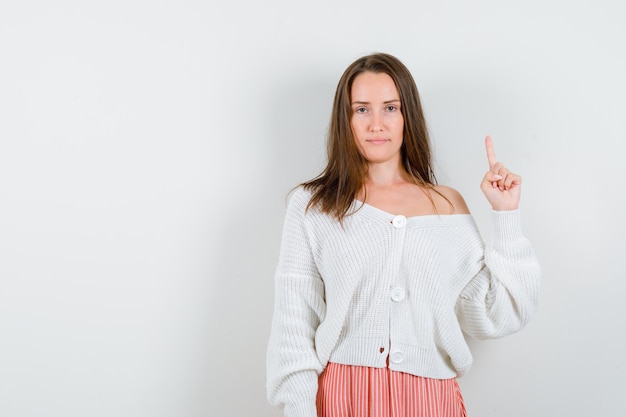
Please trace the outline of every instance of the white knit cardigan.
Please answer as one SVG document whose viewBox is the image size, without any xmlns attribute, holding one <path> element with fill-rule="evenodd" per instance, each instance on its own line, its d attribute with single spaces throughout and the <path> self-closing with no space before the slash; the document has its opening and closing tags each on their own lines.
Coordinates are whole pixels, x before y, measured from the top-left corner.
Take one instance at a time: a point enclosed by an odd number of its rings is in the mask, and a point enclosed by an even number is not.
<svg viewBox="0 0 626 417">
<path fill-rule="evenodd" d="M 497 338 L 519 331 L 529 320 L 537 308 L 539 293 L 540 267 L 530 243 L 522 236 L 519 211 L 492 211 L 493 241 L 486 248 L 471 215 L 432 215 L 411 217 L 395 216 L 370 205 L 354 202 L 354 213 L 345 218 L 343 226 L 333 218 L 315 208 L 305 210 L 312 194 L 300 187 L 291 197 L 286 214 L 278 264 L 275 276 L 275 307 L 267 355 L 267 383 L 268 399 L 271 404 L 284 406 L 285 416 L 316 417 L 315 402 L 318 376 L 329 362 L 391 369 L 425 377 L 442 379 L 460 376 L 471 367 L 472 358 L 463 333 L 479 338 Z"/>
</svg>

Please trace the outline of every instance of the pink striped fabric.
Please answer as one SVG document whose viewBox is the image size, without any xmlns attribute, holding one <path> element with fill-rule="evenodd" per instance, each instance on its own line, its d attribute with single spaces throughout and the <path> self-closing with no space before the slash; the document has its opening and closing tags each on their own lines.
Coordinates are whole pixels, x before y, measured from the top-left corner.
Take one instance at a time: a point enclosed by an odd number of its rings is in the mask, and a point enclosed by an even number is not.
<svg viewBox="0 0 626 417">
<path fill-rule="evenodd" d="M 442 380 L 420 377 L 400 372 L 392 371 L 388 368 L 375 368 L 329 363 L 319 378 L 319 385 L 317 399 L 317 409 L 318 417 L 466 417 L 466 412 L 462 396 L 455 378 Z"/>
</svg>

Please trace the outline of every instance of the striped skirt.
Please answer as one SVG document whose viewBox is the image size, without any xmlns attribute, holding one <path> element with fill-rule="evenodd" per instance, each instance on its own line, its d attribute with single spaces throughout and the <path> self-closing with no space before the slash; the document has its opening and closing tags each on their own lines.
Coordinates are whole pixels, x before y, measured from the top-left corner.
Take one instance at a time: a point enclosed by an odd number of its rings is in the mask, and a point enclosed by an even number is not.
<svg viewBox="0 0 626 417">
<path fill-rule="evenodd" d="M 387 368 L 375 368 L 338 364 L 330 362 L 320 376 L 316 403 L 318 417 L 466 417 L 466 412 L 462 396 L 456 379 L 431 379 L 394 371 Z"/>
</svg>

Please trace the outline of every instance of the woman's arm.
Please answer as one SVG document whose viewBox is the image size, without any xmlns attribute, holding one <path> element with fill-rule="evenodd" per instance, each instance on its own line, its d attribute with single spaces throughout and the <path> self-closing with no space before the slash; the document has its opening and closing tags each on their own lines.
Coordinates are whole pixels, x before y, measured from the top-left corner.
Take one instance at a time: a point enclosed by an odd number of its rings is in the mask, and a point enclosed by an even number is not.
<svg viewBox="0 0 626 417">
<path fill-rule="evenodd" d="M 286 213 L 279 259 L 275 277 L 275 301 L 273 320 L 267 354 L 267 393 L 270 404 L 285 407 L 285 416 L 316 416 L 315 400 L 317 393 L 317 379 L 323 369 L 315 350 L 314 339 L 317 328 L 325 315 L 324 286 L 314 261 L 305 224 L 305 213 L 308 200 L 306 192 L 300 189 L 292 196 Z"/>
<path fill-rule="evenodd" d="M 500 337 L 517 331 L 524 327 L 536 310 L 539 298 L 540 266 L 530 242 L 522 235 L 519 208 L 522 180 L 520 176 L 511 172 L 496 159 L 491 138 L 487 135 L 485 143 L 490 170 L 484 175 L 481 188 L 492 207 L 493 242 L 487 246 L 484 252 L 484 265 L 480 272 L 467 284 L 457 301 L 456 310 L 463 330 L 470 335 L 481 338 Z"/>
<path fill-rule="evenodd" d="M 474 337 L 483 339 L 501 337 L 521 330 L 535 313 L 538 308 L 541 273 L 540 266 L 530 242 L 522 235 L 519 211 L 492 211 L 493 242 L 485 248 L 481 271 L 465 286 L 456 302 L 456 313 L 460 324 L 464 332 Z"/>
</svg>

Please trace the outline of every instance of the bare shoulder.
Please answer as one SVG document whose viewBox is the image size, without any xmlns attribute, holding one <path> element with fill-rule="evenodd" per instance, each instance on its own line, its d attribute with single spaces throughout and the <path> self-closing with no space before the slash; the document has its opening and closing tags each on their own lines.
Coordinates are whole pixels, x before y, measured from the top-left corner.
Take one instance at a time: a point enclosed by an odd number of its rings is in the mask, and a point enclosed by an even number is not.
<svg viewBox="0 0 626 417">
<path fill-rule="evenodd" d="M 469 209 L 462 195 L 456 190 L 448 186 L 441 185 L 437 185 L 433 187 L 436 192 L 433 196 L 436 203 L 437 209 L 440 213 L 453 214 L 470 214 Z M 450 208 L 450 203 L 453 208 Z"/>
</svg>

